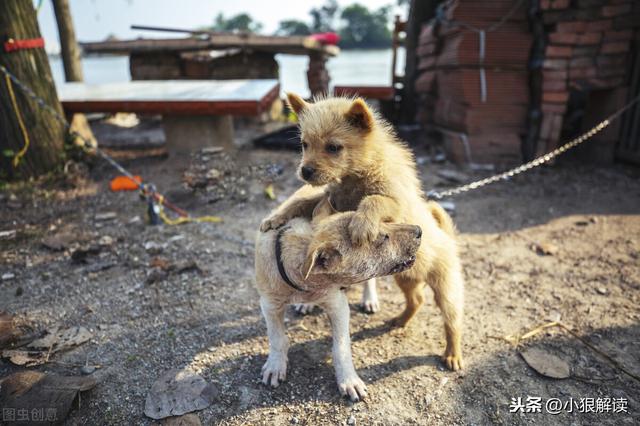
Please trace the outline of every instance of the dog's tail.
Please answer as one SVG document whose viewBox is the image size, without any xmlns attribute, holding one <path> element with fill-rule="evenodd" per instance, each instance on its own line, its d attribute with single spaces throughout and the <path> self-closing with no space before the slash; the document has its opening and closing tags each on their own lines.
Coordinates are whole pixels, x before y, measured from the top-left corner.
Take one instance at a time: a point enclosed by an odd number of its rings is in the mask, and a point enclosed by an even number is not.
<svg viewBox="0 0 640 426">
<path fill-rule="evenodd" d="M 455 236 L 455 226 L 450 216 L 437 202 L 433 201 L 428 201 L 427 204 L 429 211 L 436 221 L 441 229 L 446 233 L 451 236 Z"/>
</svg>

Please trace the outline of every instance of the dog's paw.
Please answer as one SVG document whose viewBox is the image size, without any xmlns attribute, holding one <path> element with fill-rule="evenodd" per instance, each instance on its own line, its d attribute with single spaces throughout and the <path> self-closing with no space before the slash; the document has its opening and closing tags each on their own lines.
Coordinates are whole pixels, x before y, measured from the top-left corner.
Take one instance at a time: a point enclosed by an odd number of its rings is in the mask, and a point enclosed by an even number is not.
<svg viewBox="0 0 640 426">
<path fill-rule="evenodd" d="M 266 232 L 270 230 L 274 230 L 279 228 L 288 222 L 288 218 L 284 216 L 280 215 L 275 215 L 267 218 L 263 220 L 260 226 L 260 232 Z"/>
<path fill-rule="evenodd" d="M 447 367 L 449 369 L 453 371 L 457 371 L 463 368 L 464 366 L 463 360 L 461 355 L 453 355 L 445 354 L 442 358 L 443 361 Z"/>
<path fill-rule="evenodd" d="M 270 385 L 275 388 L 282 382 L 286 379 L 287 362 L 286 357 L 278 356 L 272 356 L 270 355 L 262 368 L 262 382 L 266 385 Z"/>
<path fill-rule="evenodd" d="M 380 309 L 378 297 L 375 285 L 366 284 L 362 295 L 361 304 L 361 308 L 364 313 L 372 314 L 376 312 Z"/>
<path fill-rule="evenodd" d="M 338 386 L 341 396 L 347 396 L 354 402 L 364 399 L 367 395 L 366 386 L 356 373 L 352 374 L 342 379 L 338 379 Z"/>
<path fill-rule="evenodd" d="M 349 224 L 348 229 L 352 243 L 357 246 L 373 241 L 374 241 L 378 233 L 378 224 L 372 221 L 363 214 L 357 213 L 352 218 Z"/>
<path fill-rule="evenodd" d="M 311 303 L 300 303 L 294 305 L 294 310 L 297 314 L 302 315 L 306 315 L 312 313 L 314 310 L 316 305 L 315 305 Z"/>
<path fill-rule="evenodd" d="M 379 302 L 377 299 L 371 300 L 363 300 L 361 304 L 361 308 L 364 313 L 371 314 L 378 312 L 380 308 L 379 306 Z"/>
</svg>

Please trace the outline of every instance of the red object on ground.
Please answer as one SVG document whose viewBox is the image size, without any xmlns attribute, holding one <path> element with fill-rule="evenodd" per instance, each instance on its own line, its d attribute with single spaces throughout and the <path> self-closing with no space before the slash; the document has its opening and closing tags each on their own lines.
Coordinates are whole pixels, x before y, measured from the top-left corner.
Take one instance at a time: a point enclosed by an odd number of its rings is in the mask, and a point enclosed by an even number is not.
<svg viewBox="0 0 640 426">
<path fill-rule="evenodd" d="M 7 53 L 14 51 L 25 49 L 44 48 L 44 38 L 33 38 L 35 39 L 14 40 L 10 39 L 4 43 L 4 48 Z"/>
<path fill-rule="evenodd" d="M 118 176 L 111 180 L 110 185 L 110 189 L 115 192 L 120 191 L 133 191 L 137 190 L 142 182 L 141 176 L 134 176 L 135 181 L 127 176 Z"/>
<path fill-rule="evenodd" d="M 324 44 L 332 45 L 336 45 L 340 40 L 340 36 L 337 34 L 333 32 L 326 32 L 324 33 L 318 33 L 310 35 L 310 37 Z"/>
</svg>

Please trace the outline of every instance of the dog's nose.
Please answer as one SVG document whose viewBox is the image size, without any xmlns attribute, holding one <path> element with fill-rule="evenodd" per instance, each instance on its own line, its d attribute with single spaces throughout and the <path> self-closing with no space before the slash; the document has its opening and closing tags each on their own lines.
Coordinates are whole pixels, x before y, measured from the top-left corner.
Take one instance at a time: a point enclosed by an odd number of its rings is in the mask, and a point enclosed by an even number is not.
<svg viewBox="0 0 640 426">
<path fill-rule="evenodd" d="M 308 166 L 303 166 L 301 169 L 301 174 L 303 178 L 303 179 L 307 180 L 311 178 L 313 175 L 315 171 L 316 170 L 312 167 Z"/>
<path fill-rule="evenodd" d="M 415 229 L 415 235 L 416 239 L 420 239 L 422 235 L 422 231 L 420 227 L 418 226 L 416 226 Z"/>
</svg>

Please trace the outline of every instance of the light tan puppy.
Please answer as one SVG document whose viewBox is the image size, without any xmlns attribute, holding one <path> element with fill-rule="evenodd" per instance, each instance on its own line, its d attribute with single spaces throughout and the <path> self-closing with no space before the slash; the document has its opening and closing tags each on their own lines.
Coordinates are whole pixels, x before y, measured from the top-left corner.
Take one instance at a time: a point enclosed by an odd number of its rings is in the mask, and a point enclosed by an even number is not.
<svg viewBox="0 0 640 426">
<path fill-rule="evenodd" d="M 387 275 L 410 268 L 415 261 L 415 255 L 420 245 L 421 231 L 419 227 L 411 225 L 385 224 L 380 227 L 379 234 L 374 241 L 356 247 L 351 243 L 348 228 L 354 213 L 335 214 L 311 226 L 308 220 L 301 218 L 292 219 L 282 230 L 257 233 L 255 256 L 256 285 L 260 296 L 260 305 L 266 321 L 269 340 L 269 356 L 262 370 L 262 381 L 275 387 L 286 377 L 288 341 L 284 326 L 284 312 L 286 305 L 294 303 L 314 303 L 324 308 L 330 318 L 333 337 L 333 360 L 339 391 L 355 401 L 366 396 L 366 386 L 356 373 L 352 360 L 349 330 L 349 307 L 347 299 L 342 289 L 346 286 L 364 281 L 373 277 Z"/>
<path fill-rule="evenodd" d="M 395 135 L 391 126 L 370 109 L 362 99 L 330 98 L 308 103 L 296 95 L 288 94 L 288 102 L 299 118 L 303 151 L 299 174 L 302 179 L 313 186 L 324 187 L 323 192 L 297 197 L 262 223 L 261 230 L 276 229 L 294 217 L 310 217 L 318 204 L 326 199 L 336 211 L 356 211 L 349 225 L 350 238 L 355 245 L 375 241 L 383 222 L 411 223 L 420 226 L 423 232 L 422 244 L 418 252 L 416 265 L 409 270 L 394 276 L 396 283 L 403 290 L 406 300 L 405 310 L 395 321 L 397 325 L 405 327 L 424 302 L 423 288 L 427 283 L 433 290 L 436 302 L 443 313 L 447 343 L 443 359 L 450 369 L 457 370 L 463 366 L 461 347 L 461 324 L 463 313 L 463 281 L 456 243 L 453 223 L 444 210 L 436 203 L 425 201 L 418 177 L 412 153 Z"/>
</svg>

